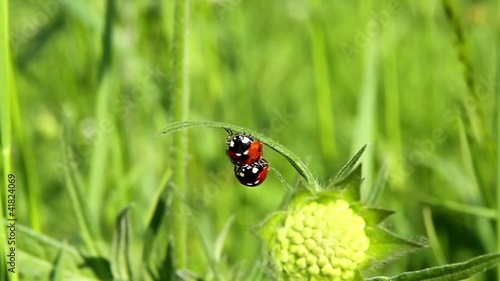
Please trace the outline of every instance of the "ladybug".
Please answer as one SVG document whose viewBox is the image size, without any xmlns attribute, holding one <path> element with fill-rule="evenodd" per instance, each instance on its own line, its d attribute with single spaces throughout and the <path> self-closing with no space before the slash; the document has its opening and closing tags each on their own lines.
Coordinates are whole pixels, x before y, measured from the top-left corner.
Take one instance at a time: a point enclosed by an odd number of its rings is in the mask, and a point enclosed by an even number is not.
<svg viewBox="0 0 500 281">
<path fill-rule="evenodd" d="M 236 177 L 242 185 L 253 187 L 257 186 L 262 183 L 265 179 L 267 175 L 269 167 L 269 163 L 263 158 L 262 158 L 257 161 L 251 164 L 247 164 L 240 166 L 235 166 L 234 171 Z"/>
<path fill-rule="evenodd" d="M 248 165 L 254 163 L 262 158 L 263 150 L 263 145 L 260 141 L 256 140 L 251 136 L 243 133 L 239 133 L 232 136 L 231 131 L 226 142 L 228 146 L 226 153 L 230 158 L 232 163 L 237 166 Z"/>
</svg>

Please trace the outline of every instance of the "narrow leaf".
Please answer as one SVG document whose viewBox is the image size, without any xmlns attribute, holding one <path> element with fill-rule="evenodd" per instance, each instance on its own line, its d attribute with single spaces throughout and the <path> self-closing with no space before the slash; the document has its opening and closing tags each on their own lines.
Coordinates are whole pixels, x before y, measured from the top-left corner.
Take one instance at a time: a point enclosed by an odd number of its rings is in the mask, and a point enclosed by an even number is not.
<svg viewBox="0 0 500 281">
<path fill-rule="evenodd" d="M 19 258 L 18 263 L 25 265 L 30 265 L 28 266 L 23 266 L 20 271 L 25 280 L 50 280 L 54 269 L 54 265 L 51 261 L 32 255 L 26 251 L 22 250 L 18 250 Z M 106 280 L 110 280 L 110 278 L 105 279 L 89 275 L 87 271 L 75 269 L 70 271 L 66 269 L 58 272 L 60 280 L 68 280 L 91 281 Z"/>
<path fill-rule="evenodd" d="M 112 256 L 112 270 L 114 279 L 119 280 L 133 280 L 133 276 L 131 266 L 131 248 L 130 244 L 131 238 L 131 228 L 129 218 L 129 211 L 132 206 L 127 206 L 118 216 L 116 220 L 115 230 L 113 235 Z"/>
<path fill-rule="evenodd" d="M 100 276 L 92 273 L 93 268 L 82 266 L 87 263 L 87 259 L 76 249 L 52 238 L 36 232 L 29 228 L 22 225 L 17 225 L 18 234 L 24 239 L 19 240 L 17 251 L 19 252 L 19 264 L 30 265 L 21 267 L 20 271 L 26 278 L 48 280 L 52 275 L 52 279 L 58 278 L 64 280 L 92 280 L 111 279 L 111 274 L 107 275 L 102 271 Z"/>
<path fill-rule="evenodd" d="M 355 169 L 350 171 L 350 172 L 337 182 L 333 184 L 333 188 L 340 189 L 342 190 L 342 193 L 345 198 L 349 198 L 353 201 L 360 201 L 361 195 L 360 191 L 362 180 L 362 165 L 358 165 Z"/>
<path fill-rule="evenodd" d="M 333 179 L 334 179 L 334 181 L 343 179 L 346 175 L 350 173 L 353 168 L 357 163 L 360 158 L 368 145 L 369 144 L 365 144 L 351 159 L 347 162 L 335 176 Z"/>
<path fill-rule="evenodd" d="M 58 254 L 54 263 L 54 267 L 51 273 L 50 274 L 50 281 L 57 281 L 64 280 L 63 277 L 64 259 L 64 254 L 66 246 L 65 242 L 62 248 L 60 249 Z"/>
<path fill-rule="evenodd" d="M 367 225 L 370 226 L 374 226 L 380 223 L 384 220 L 389 216 L 395 213 L 394 211 L 390 210 L 383 209 L 377 208 L 365 208 L 361 209 L 360 214 L 364 219 Z"/>
<path fill-rule="evenodd" d="M 207 259 L 209 266 L 210 269 L 215 278 L 215 280 L 221 280 L 221 278 L 219 274 L 220 271 L 217 262 L 214 257 L 213 250 L 210 246 L 205 234 L 198 228 L 200 227 L 196 227 L 197 233 L 199 237 L 199 241 L 201 242 L 201 246 L 203 247 L 203 251 Z M 182 280 L 186 280 L 185 277 L 180 276 Z M 180 271 L 177 271 L 177 275 L 179 275 Z"/>
<path fill-rule="evenodd" d="M 379 225 L 372 227 L 366 227 L 366 233 L 370 240 L 370 246 L 367 252 L 368 257 L 367 263 L 375 267 L 379 266 L 385 262 L 396 258 L 404 254 L 425 246 L 425 245 L 402 238 L 384 228 Z"/>
<path fill-rule="evenodd" d="M 372 188 L 371 186 L 365 200 L 363 200 L 367 205 L 371 205 L 375 204 L 375 203 L 381 195 L 389 177 L 389 166 L 387 162 L 385 162 L 382 166 L 377 176 L 375 184 L 374 184 Z"/>
<path fill-rule="evenodd" d="M 286 158 L 299 173 L 313 187 L 317 187 L 315 178 L 304 163 L 300 159 L 300 158 L 282 145 L 275 141 L 256 131 L 246 128 L 234 125 L 228 123 L 207 121 L 177 121 L 169 124 L 157 131 L 157 135 L 167 134 L 194 127 L 204 127 L 228 129 L 233 131 L 249 133 L 257 139 Z"/>
<path fill-rule="evenodd" d="M 418 271 L 408 272 L 392 277 L 374 277 L 364 280 L 371 281 L 448 281 L 452 281 L 463 280 L 479 273 L 483 272 L 500 263 L 500 256 L 499 252 L 494 254 L 488 254 L 473 258 L 465 262 L 452 264 L 430 268 Z"/>
<path fill-rule="evenodd" d="M 81 237 L 87 249 L 91 255 L 101 255 L 101 249 L 98 244 L 100 240 L 100 236 L 96 226 L 98 224 L 93 224 L 92 216 L 90 211 L 83 181 L 81 175 L 78 170 L 74 159 L 76 159 L 72 149 L 69 144 L 70 143 L 69 130 L 70 125 L 67 122 L 64 126 L 64 130 L 65 136 L 63 142 L 63 169 L 66 191 L 67 191 L 76 220 L 80 229 Z"/>
<path fill-rule="evenodd" d="M 151 202 L 156 202 L 156 204 L 151 204 L 151 208 L 147 217 L 149 218 L 147 227 L 145 231 L 143 242 L 142 260 L 144 267 L 147 267 L 151 256 L 153 253 L 153 247 L 157 247 L 157 239 L 159 236 L 160 228 L 165 219 L 168 210 L 167 207 L 167 199 L 169 196 L 170 189 L 166 189 L 167 183 L 171 176 L 171 172 L 167 171 L 155 193 Z"/>
<path fill-rule="evenodd" d="M 223 247 L 230 230 L 236 216 L 232 215 L 228 220 L 220 234 L 218 236 L 216 240 L 214 249 L 214 253 L 213 253 L 215 261 L 218 263 L 220 263 L 222 256 Z"/>
</svg>

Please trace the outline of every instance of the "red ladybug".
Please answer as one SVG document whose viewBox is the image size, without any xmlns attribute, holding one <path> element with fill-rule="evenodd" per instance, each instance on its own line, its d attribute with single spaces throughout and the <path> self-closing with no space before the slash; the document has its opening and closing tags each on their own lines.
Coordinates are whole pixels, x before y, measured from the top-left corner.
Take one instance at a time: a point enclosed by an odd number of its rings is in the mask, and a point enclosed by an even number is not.
<svg viewBox="0 0 500 281">
<path fill-rule="evenodd" d="M 234 171 L 236 177 L 242 185 L 253 187 L 257 186 L 262 183 L 265 179 L 267 175 L 269 167 L 269 163 L 264 159 L 262 158 L 257 161 L 253 163 L 240 166 L 235 166 Z"/>
<path fill-rule="evenodd" d="M 226 153 L 230 157 L 231 161 L 234 165 L 240 166 L 253 163 L 261 159 L 263 152 L 263 146 L 261 142 L 255 139 L 249 135 L 239 133 L 232 136 L 231 134 L 228 138 L 226 142 L 228 146 Z"/>
</svg>

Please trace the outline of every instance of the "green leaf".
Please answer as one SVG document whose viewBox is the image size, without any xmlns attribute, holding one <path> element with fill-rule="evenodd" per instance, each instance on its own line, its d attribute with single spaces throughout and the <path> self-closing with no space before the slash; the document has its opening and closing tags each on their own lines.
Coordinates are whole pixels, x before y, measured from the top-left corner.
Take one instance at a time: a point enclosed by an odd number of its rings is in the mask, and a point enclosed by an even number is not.
<svg viewBox="0 0 500 281">
<path fill-rule="evenodd" d="M 384 228 L 379 225 L 372 227 L 366 227 L 366 233 L 370 240 L 370 246 L 366 253 L 368 258 L 365 262 L 373 267 L 381 266 L 385 262 L 396 258 L 404 254 L 425 246 L 425 245 L 402 238 Z"/>
<path fill-rule="evenodd" d="M 369 207 L 371 208 L 365 208 L 361 209 L 359 215 L 361 215 L 365 221 L 368 227 L 369 226 L 373 226 L 377 225 L 387 218 L 389 216 L 395 213 L 394 211 L 390 210 L 383 209 L 377 208 L 373 208 Z"/>
<path fill-rule="evenodd" d="M 247 128 L 234 125 L 228 123 L 207 121 L 177 121 L 169 124 L 157 131 L 157 135 L 167 134 L 194 127 L 204 127 L 228 129 L 233 131 L 249 133 L 260 141 L 286 158 L 305 180 L 309 183 L 311 187 L 316 188 L 317 186 L 315 178 L 308 168 L 300 159 L 300 158 L 282 145 L 275 141 L 256 131 Z"/>
<path fill-rule="evenodd" d="M 353 281 L 363 281 L 364 279 L 358 269 L 356 272 L 355 270 L 355 275 L 353 279 Z"/>
<path fill-rule="evenodd" d="M 200 228 L 196 226 L 197 233 L 202 246 L 211 271 L 214 276 L 216 280 L 221 280 L 220 272 L 222 257 L 223 247 L 230 230 L 235 218 L 234 215 L 229 218 L 220 234 L 218 236 L 216 240 L 214 246 L 209 240 Z M 197 279 L 188 279 L 191 280 L 199 280 Z M 188 280 L 187 278 L 182 280 Z"/>
<path fill-rule="evenodd" d="M 150 209 L 147 222 L 148 222 L 147 227 L 144 234 L 142 256 L 143 267 L 141 269 L 149 265 L 149 261 L 154 252 L 152 247 L 158 247 L 157 240 L 159 236 L 160 228 L 165 220 L 168 211 L 167 204 L 167 200 L 170 194 L 171 189 L 166 189 L 167 183 L 171 176 L 170 169 L 165 174 L 155 193 L 155 194 L 151 200 L 152 204 Z"/>
<path fill-rule="evenodd" d="M 66 243 L 64 243 L 62 248 L 60 249 L 58 254 L 54 263 L 54 267 L 51 273 L 50 274 L 50 280 L 52 281 L 56 281 L 65 280 L 63 279 L 64 259 L 64 253 L 66 249 Z"/>
<path fill-rule="evenodd" d="M 281 224 L 287 213 L 283 211 L 278 211 L 280 212 L 275 212 L 268 216 L 262 223 L 258 225 L 254 228 L 252 230 L 258 237 L 262 239 L 264 243 L 265 243 L 267 247 L 269 244 L 273 239 L 276 232 L 276 228 L 281 225 Z"/>
<path fill-rule="evenodd" d="M 221 262 L 224 243 L 226 242 L 227 237 L 235 219 L 235 215 L 232 215 L 228 220 L 225 225 L 223 229 L 216 239 L 215 245 L 213 253 L 215 261 L 219 264 Z"/>
<path fill-rule="evenodd" d="M 342 180 L 347 175 L 349 174 L 360 158 L 368 145 L 369 144 L 365 144 L 352 158 L 348 161 L 334 177 L 333 180 L 334 182 Z"/>
<path fill-rule="evenodd" d="M 65 122 L 64 129 L 65 137 L 63 141 L 63 157 L 64 165 L 63 169 L 64 173 L 65 186 L 80 230 L 80 234 L 86 248 L 90 253 L 91 255 L 98 256 L 102 255 L 102 250 L 99 244 L 101 237 L 97 228 L 98 224 L 92 223 L 94 220 L 88 204 L 88 197 L 85 191 L 86 189 L 81 175 L 74 161 L 75 156 L 70 146 L 69 127 L 68 121 Z"/>
<path fill-rule="evenodd" d="M 131 238 L 131 227 L 129 219 L 129 211 L 132 206 L 128 206 L 117 216 L 116 222 L 115 229 L 113 237 L 112 254 L 112 267 L 113 276 L 115 280 L 133 280 L 133 276 L 131 266 L 131 248 L 130 244 Z"/>
<path fill-rule="evenodd" d="M 360 190 L 363 179 L 361 174 L 362 172 L 362 166 L 358 165 L 355 169 L 338 181 L 332 185 L 330 185 L 330 188 L 340 189 L 344 198 L 348 199 L 352 202 L 356 201 L 360 201 L 361 197 Z"/>
<path fill-rule="evenodd" d="M 376 202 L 383 192 L 384 187 L 385 187 L 389 177 L 389 166 L 387 162 L 385 162 L 382 166 L 377 176 L 375 184 L 371 188 L 370 186 L 369 192 L 366 197 L 363 201 L 364 202 L 368 205 L 372 205 Z"/>
<path fill-rule="evenodd" d="M 499 252 L 494 254 L 488 254 L 473 258 L 465 262 L 446 265 L 430 268 L 418 271 L 408 272 L 392 277 L 376 277 L 365 279 L 371 281 L 416 281 L 420 280 L 431 281 L 453 281 L 466 279 L 478 273 L 483 272 L 492 267 L 500 263 L 500 256 Z"/>
<path fill-rule="evenodd" d="M 209 240 L 203 232 L 199 227 L 196 227 L 196 231 L 198 235 L 203 251 L 207 259 L 209 267 L 211 272 L 214 276 L 216 280 L 221 280 L 221 278 L 219 274 L 219 269 L 213 253 L 214 252 L 208 240 Z M 193 279 L 186 279 L 184 278 L 189 276 L 185 276 L 180 279 L 185 280 L 195 280 Z M 179 274 L 178 270 L 176 274 Z"/>
<path fill-rule="evenodd" d="M 19 264 L 30 265 L 20 267 L 20 271 L 26 279 L 35 279 L 46 280 L 58 278 L 64 280 L 108 280 L 112 279 L 108 264 L 105 260 L 99 265 L 90 266 L 90 261 L 76 249 L 52 238 L 36 232 L 29 228 L 22 225 L 17 225 L 18 234 L 23 238 L 18 241 L 18 260 Z"/>
</svg>

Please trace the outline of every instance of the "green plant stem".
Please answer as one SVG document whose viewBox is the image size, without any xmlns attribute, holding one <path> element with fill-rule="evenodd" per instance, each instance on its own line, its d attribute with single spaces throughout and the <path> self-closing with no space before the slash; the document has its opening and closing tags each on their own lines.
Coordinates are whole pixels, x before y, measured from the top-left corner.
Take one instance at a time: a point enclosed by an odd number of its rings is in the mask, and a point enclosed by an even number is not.
<svg viewBox="0 0 500 281">
<path fill-rule="evenodd" d="M 12 77 L 9 66 L 10 64 L 9 39 L 8 4 L 8 0 L 0 0 L 0 87 L 0 124 L 3 170 L 2 181 L 2 185 L 7 186 L 8 174 L 12 172 L 11 151 L 12 138 L 11 123 L 11 87 L 10 85 Z M 0 279 L 14 280 L 18 280 L 17 274 L 7 273 L 5 258 L 8 248 L 6 236 L 6 228 L 2 227 L 0 231 L 0 238 L 2 245 L 0 248 Z M 5 217 L 5 208 L 4 203 L 6 199 L 7 192 L 7 188 L 2 188 L 3 191 L 0 196 L 0 217 L 3 223 Z M 9 279 L 5 278 L 9 275 Z"/>
<path fill-rule="evenodd" d="M 184 204 L 186 185 L 187 136 L 185 130 L 174 136 L 173 143 L 174 153 L 173 177 L 174 193 L 174 198 L 171 203 L 173 232 L 171 236 L 171 241 L 173 250 L 174 266 L 178 269 L 183 269 L 187 267 L 187 257 L 186 253 L 187 235 L 187 218 L 185 213 Z M 189 94 L 185 82 L 185 51 L 186 19 L 188 0 L 176 0 L 174 5 L 174 27 L 172 52 L 173 104 L 173 116 L 175 120 L 185 120 L 188 114 Z"/>
<path fill-rule="evenodd" d="M 25 122 L 23 122 L 23 118 L 21 112 L 19 97 L 17 93 L 15 81 L 11 77 L 12 81 L 10 88 L 12 93 L 11 98 L 11 105 L 12 112 L 11 112 L 14 130 L 20 152 L 23 158 L 26 182 L 26 192 L 28 199 L 29 217 L 32 228 L 37 231 L 41 231 L 41 218 L 43 215 L 40 206 L 40 186 L 39 177 L 36 166 L 36 160 L 32 140 L 26 137 L 26 128 L 32 128 Z M 9 65 L 9 70 L 13 73 L 12 65 Z"/>
<path fill-rule="evenodd" d="M 90 210 L 91 210 L 92 220 L 98 220 L 101 210 L 106 187 L 105 180 L 107 172 L 106 168 L 108 164 L 111 138 L 110 133 L 114 123 L 110 109 L 110 103 L 114 100 L 113 92 L 114 80 L 112 60 L 113 52 L 112 40 L 113 34 L 113 18 L 115 14 L 115 0 L 106 0 L 106 15 L 101 43 L 102 47 L 102 52 L 98 75 L 99 85 L 97 93 L 97 101 L 95 107 L 95 118 L 103 136 L 96 135 L 93 139 L 92 146 L 91 165 L 89 177 L 88 193 Z M 97 227 L 97 232 L 100 236 L 101 231 L 100 227 Z"/>
<path fill-rule="evenodd" d="M 443 265 L 446 264 L 446 259 L 444 254 L 436 232 L 432 218 L 432 212 L 430 207 L 425 207 L 423 210 L 423 217 L 426 231 L 431 247 L 432 250 L 437 261 L 439 265 Z"/>
<path fill-rule="evenodd" d="M 157 131 L 157 135 L 161 135 L 175 132 L 192 127 L 206 127 L 228 129 L 237 132 L 246 132 L 256 137 L 261 142 L 285 157 L 304 178 L 314 191 L 318 191 L 319 190 L 317 182 L 314 176 L 305 164 L 301 161 L 299 157 L 282 145 L 260 133 L 250 129 L 222 122 L 202 121 L 177 121 L 169 124 Z"/>
<path fill-rule="evenodd" d="M 325 42 L 325 34 L 317 20 L 312 19 L 309 25 L 309 35 L 310 37 L 314 70 L 316 105 L 317 118 L 320 136 L 320 142 L 323 156 L 327 161 L 331 161 L 337 158 L 337 151 L 335 139 L 334 109 L 332 103 L 332 95 L 331 91 L 329 69 L 327 61 Z M 320 4 L 315 2 L 318 10 L 321 8 Z"/>
<path fill-rule="evenodd" d="M 500 252 L 500 91 L 498 87 L 495 87 L 496 107 L 496 112 L 497 116 L 496 123 L 496 168 L 497 172 L 496 173 L 497 177 L 496 181 L 497 209 L 496 227 L 497 241 L 497 252 Z M 498 84 L 500 80 L 500 54 L 499 56 L 500 48 L 500 29 L 497 28 L 496 41 L 496 53 L 495 80 Z M 500 0 L 497 0 L 497 27 L 500 26 Z M 497 279 L 500 279 L 500 267 L 497 267 Z"/>
<path fill-rule="evenodd" d="M 394 163 L 401 163 L 403 158 L 402 151 L 401 117 L 400 116 L 401 109 L 399 79 L 400 74 L 398 70 L 398 54 L 399 49 L 395 48 L 390 53 L 386 59 L 383 68 L 384 69 L 383 76 L 385 103 L 385 116 L 384 116 L 387 133 L 387 138 L 390 145 L 389 156 L 389 169 L 391 173 L 399 174 L 403 173 L 401 165 L 394 165 Z M 395 25 L 391 25 L 387 27 L 388 29 L 387 36 L 395 37 L 397 32 Z M 395 184 L 402 184 L 402 182 L 394 181 Z"/>
</svg>

